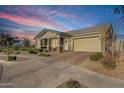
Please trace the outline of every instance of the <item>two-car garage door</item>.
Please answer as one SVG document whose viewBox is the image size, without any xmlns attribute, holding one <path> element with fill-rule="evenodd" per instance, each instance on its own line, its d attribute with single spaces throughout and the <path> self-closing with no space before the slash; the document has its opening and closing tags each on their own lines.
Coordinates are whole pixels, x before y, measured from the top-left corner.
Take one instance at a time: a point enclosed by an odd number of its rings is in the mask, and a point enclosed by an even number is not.
<svg viewBox="0 0 124 93">
<path fill-rule="evenodd" d="M 74 39 L 74 51 L 78 51 L 91 52 L 101 52 L 101 39 L 100 41 L 99 37 L 94 37 L 90 38 L 86 38 Z"/>
</svg>

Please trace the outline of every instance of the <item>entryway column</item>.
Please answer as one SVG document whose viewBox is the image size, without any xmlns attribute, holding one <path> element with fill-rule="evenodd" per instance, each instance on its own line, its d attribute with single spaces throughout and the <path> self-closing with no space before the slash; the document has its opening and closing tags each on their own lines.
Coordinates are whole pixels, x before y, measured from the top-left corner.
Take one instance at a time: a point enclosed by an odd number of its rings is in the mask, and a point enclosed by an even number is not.
<svg viewBox="0 0 124 93">
<path fill-rule="evenodd" d="M 46 46 L 45 45 L 44 39 L 42 39 L 42 47 Z"/>
<path fill-rule="evenodd" d="M 57 37 L 57 52 L 59 52 L 60 54 L 61 50 L 61 36 L 59 34 Z"/>
<path fill-rule="evenodd" d="M 41 39 L 40 39 L 36 41 L 36 45 L 39 50 L 41 47 Z"/>
<path fill-rule="evenodd" d="M 50 38 L 47 38 L 47 50 L 50 51 Z"/>
</svg>

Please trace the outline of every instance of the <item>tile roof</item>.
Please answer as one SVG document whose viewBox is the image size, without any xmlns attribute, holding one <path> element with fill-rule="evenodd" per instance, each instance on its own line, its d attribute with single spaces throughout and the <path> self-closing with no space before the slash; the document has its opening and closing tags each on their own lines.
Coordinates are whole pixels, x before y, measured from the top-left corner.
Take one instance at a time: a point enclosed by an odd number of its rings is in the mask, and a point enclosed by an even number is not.
<svg viewBox="0 0 124 93">
<path fill-rule="evenodd" d="M 75 35 L 83 34 L 92 33 L 99 33 L 101 31 L 106 31 L 110 28 L 111 24 L 101 24 L 103 25 L 99 25 L 92 27 L 82 29 L 74 30 L 67 32 L 68 34 Z"/>
<path fill-rule="evenodd" d="M 82 29 L 74 30 L 67 32 L 63 32 L 50 29 L 48 29 L 46 28 L 41 31 L 34 39 L 36 39 L 36 38 L 41 36 L 43 33 L 47 31 L 52 32 L 56 34 L 60 35 L 73 36 L 82 34 L 95 33 L 100 33 L 100 31 L 108 31 L 108 29 L 113 25 L 109 24 L 101 24 L 103 25 L 99 25 L 92 27 L 90 27 Z"/>
</svg>

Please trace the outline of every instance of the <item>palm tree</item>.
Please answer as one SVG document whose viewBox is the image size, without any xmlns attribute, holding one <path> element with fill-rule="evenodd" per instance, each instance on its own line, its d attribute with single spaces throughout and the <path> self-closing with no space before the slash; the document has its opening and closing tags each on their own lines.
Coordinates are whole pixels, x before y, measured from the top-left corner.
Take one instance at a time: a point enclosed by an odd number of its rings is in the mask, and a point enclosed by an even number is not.
<svg viewBox="0 0 124 93">
<path fill-rule="evenodd" d="M 7 56 L 7 60 L 9 57 L 9 47 L 16 42 L 17 37 L 13 37 L 9 34 L 0 34 L 0 45 L 4 47 L 6 47 Z"/>
</svg>

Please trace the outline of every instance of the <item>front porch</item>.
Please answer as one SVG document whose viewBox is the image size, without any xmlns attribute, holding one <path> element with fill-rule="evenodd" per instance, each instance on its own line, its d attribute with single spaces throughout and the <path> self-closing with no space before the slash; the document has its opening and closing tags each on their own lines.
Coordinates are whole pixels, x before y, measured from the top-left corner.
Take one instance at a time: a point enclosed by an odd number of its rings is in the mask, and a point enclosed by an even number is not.
<svg viewBox="0 0 124 93">
<path fill-rule="evenodd" d="M 35 39 L 36 41 L 36 47 L 40 49 L 43 48 L 43 49 L 47 49 L 49 51 L 54 51 L 61 52 L 67 50 L 65 51 L 72 50 L 69 48 L 71 48 L 70 44 L 71 45 L 69 40 L 71 36 L 70 34 L 69 36 L 69 34 L 57 31 L 54 31 L 49 29 L 45 29 L 40 33 L 39 33 Z"/>
<path fill-rule="evenodd" d="M 45 49 L 47 49 L 47 51 L 55 51 L 60 52 L 64 51 L 64 37 L 58 36 L 57 37 L 53 37 L 41 38 L 40 41 L 40 48 Z"/>
</svg>

